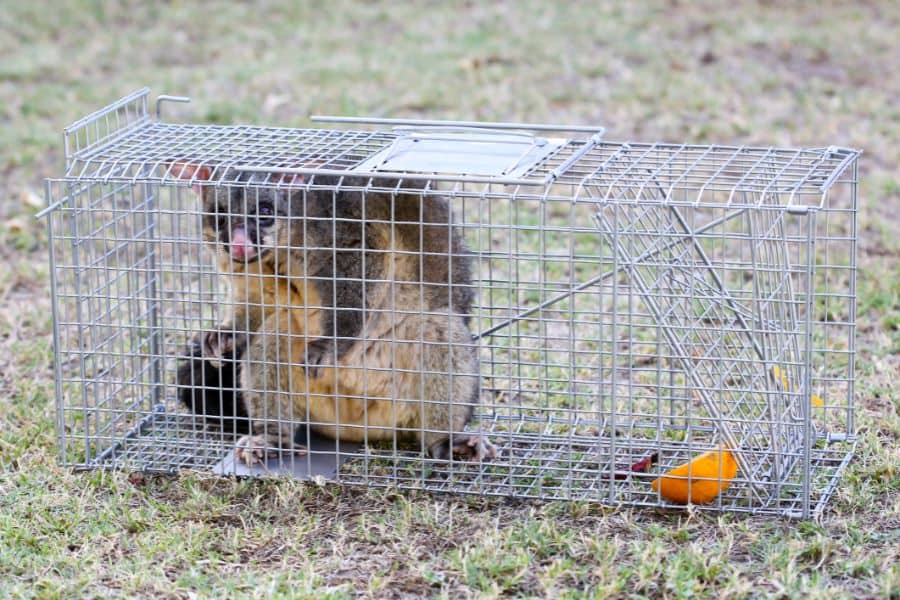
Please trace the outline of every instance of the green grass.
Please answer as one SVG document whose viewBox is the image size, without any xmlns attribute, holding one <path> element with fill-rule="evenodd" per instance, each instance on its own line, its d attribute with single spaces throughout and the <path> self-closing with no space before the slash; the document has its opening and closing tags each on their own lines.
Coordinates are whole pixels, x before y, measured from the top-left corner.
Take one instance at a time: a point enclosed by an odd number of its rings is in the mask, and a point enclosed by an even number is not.
<svg viewBox="0 0 900 600">
<path fill-rule="evenodd" d="M 900 160 L 900 40 L 900 6 L 890 1 L 786 8 L 777 3 L 702 6 L 691 3 L 437 3 L 401 5 L 340 1 L 318 6 L 305 3 L 31 3 L 0 0 L 0 304 L 0 595 L 45 597 L 106 596 L 202 597 L 499 596 L 588 597 L 900 597 L 900 423 L 896 385 L 900 371 L 900 189 L 896 170 Z M 611 139 L 794 145 L 843 145 L 862 148 L 859 220 L 858 452 L 821 523 L 641 510 L 610 510 L 578 504 L 536 504 L 345 489 L 286 481 L 235 482 L 192 473 L 174 477 L 133 477 L 123 473 L 73 473 L 55 466 L 47 249 L 42 224 L 34 221 L 44 177 L 60 174 L 62 128 L 75 119 L 144 84 L 157 93 L 190 94 L 194 104 L 165 106 L 168 119 L 305 126 L 310 113 L 594 123 L 608 125 Z"/>
</svg>

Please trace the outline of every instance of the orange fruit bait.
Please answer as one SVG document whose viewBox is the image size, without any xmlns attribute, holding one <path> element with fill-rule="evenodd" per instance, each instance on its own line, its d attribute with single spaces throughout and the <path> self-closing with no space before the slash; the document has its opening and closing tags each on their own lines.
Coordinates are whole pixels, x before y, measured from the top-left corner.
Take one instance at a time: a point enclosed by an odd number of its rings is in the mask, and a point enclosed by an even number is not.
<svg viewBox="0 0 900 600">
<path fill-rule="evenodd" d="M 653 490 L 659 492 L 662 497 L 671 502 L 681 504 L 703 504 L 711 502 L 724 490 L 730 486 L 737 473 L 738 465 L 730 450 L 723 448 L 705 453 L 673 469 L 651 483 Z"/>
</svg>

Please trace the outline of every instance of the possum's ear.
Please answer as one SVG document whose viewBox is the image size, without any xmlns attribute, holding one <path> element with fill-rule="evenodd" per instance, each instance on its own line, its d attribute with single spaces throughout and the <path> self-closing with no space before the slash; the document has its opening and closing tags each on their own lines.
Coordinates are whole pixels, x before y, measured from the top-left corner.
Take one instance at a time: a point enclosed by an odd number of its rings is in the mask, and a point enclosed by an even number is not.
<svg viewBox="0 0 900 600">
<path fill-rule="evenodd" d="M 299 174 L 277 173 L 270 174 L 270 181 L 280 185 L 299 185 L 305 182 L 304 176 Z M 286 200 L 291 196 L 292 192 L 288 189 L 283 189 L 278 192 L 279 197 Z"/>
<path fill-rule="evenodd" d="M 278 173 L 276 174 L 272 174 L 271 181 L 277 183 L 281 183 L 289 185 L 296 184 L 301 184 L 305 182 L 305 179 L 303 175 L 297 174 Z"/>
<path fill-rule="evenodd" d="M 212 170 L 209 166 L 195 164 L 181 161 L 172 162 L 169 172 L 175 179 L 188 180 L 192 181 L 192 189 L 197 195 L 201 195 L 201 187 L 199 182 L 209 181 L 212 175 Z"/>
</svg>

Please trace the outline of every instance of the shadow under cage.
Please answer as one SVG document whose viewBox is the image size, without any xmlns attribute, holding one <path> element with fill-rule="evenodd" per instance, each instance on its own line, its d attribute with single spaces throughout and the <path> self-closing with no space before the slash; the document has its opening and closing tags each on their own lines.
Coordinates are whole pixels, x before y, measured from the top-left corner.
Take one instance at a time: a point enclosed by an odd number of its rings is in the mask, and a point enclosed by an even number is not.
<svg viewBox="0 0 900 600">
<path fill-rule="evenodd" d="M 605 142 L 601 128 L 330 118 L 334 121 L 388 126 L 367 131 L 169 124 L 149 110 L 149 90 L 140 90 L 66 129 L 66 175 L 46 183 L 51 248 L 59 450 L 64 465 L 172 472 L 187 467 L 237 475 L 323 476 L 343 483 L 519 497 L 668 507 L 664 475 L 711 450 L 733 456 L 736 473 L 714 472 L 717 493 L 696 507 L 811 518 L 821 513 L 855 447 L 853 415 L 857 151 L 838 147 L 804 149 Z M 695 472 L 684 481 L 689 490 L 703 479 Z"/>
</svg>

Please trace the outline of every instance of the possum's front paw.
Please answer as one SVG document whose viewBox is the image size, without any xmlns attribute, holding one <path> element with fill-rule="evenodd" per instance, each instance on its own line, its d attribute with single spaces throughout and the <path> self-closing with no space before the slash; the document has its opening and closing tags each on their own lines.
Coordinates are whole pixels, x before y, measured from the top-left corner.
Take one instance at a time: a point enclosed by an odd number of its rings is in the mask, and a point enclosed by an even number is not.
<svg viewBox="0 0 900 600">
<path fill-rule="evenodd" d="M 216 367 L 221 367 L 222 361 L 232 360 L 241 354 L 246 343 L 246 336 L 230 331 L 215 330 L 207 332 L 203 334 L 202 345 L 202 355 L 206 358 Z"/>
<path fill-rule="evenodd" d="M 306 454 L 307 450 L 304 446 L 294 445 L 289 448 L 282 448 L 274 447 L 271 439 L 263 435 L 244 435 L 237 441 L 234 454 L 237 461 L 244 463 L 248 466 L 264 462 L 267 457 L 273 456 L 277 456 L 283 452 L 293 453 L 298 456 L 302 456 Z"/>
</svg>

